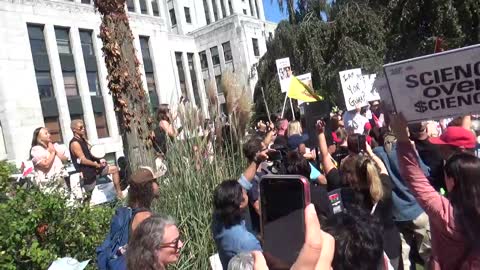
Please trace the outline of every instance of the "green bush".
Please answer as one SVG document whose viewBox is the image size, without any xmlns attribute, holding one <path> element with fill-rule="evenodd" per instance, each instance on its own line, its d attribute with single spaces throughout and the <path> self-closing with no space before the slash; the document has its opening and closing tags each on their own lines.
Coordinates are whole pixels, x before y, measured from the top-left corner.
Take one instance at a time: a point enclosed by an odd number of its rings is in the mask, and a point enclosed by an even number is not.
<svg viewBox="0 0 480 270">
<path fill-rule="evenodd" d="M 1 185 L 8 188 L 1 193 L 8 192 L 11 197 L 0 202 L 0 264 L 2 269 L 47 269 L 55 259 L 66 256 L 73 257 L 80 261 L 91 259 L 88 269 L 94 269 L 95 255 L 95 249 L 103 240 L 107 232 L 114 209 L 109 206 L 89 207 L 85 205 L 77 204 L 71 206 L 67 204 L 67 198 L 61 193 L 44 194 L 35 188 L 12 187 L 8 185 L 8 174 L 9 170 L 5 162 L 0 162 L 0 177 Z"/>
</svg>

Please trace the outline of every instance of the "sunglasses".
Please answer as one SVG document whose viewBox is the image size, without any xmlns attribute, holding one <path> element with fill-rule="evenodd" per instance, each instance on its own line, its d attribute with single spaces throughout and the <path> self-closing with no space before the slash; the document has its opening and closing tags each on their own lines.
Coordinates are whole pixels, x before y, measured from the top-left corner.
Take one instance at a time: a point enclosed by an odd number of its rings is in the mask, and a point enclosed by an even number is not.
<svg viewBox="0 0 480 270">
<path fill-rule="evenodd" d="M 173 248 L 175 251 L 176 253 L 179 249 L 179 244 L 181 240 L 180 236 L 178 237 L 174 240 L 171 242 L 163 244 L 159 247 L 160 249 L 167 248 Z"/>
<path fill-rule="evenodd" d="M 83 126 L 79 126 L 81 127 L 77 127 L 77 130 L 84 130 L 85 127 Z"/>
</svg>

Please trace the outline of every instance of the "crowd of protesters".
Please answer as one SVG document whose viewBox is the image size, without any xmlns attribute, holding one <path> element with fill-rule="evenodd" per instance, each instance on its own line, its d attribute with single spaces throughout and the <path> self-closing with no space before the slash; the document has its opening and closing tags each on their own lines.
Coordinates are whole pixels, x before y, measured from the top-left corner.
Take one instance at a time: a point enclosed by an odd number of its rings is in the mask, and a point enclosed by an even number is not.
<svg viewBox="0 0 480 270">
<path fill-rule="evenodd" d="M 471 115 L 437 122 L 430 121 L 408 125 L 402 114 L 383 114 L 380 102 L 376 101 L 365 107 L 343 113 L 335 112 L 316 123 L 315 138 L 309 138 L 301 121 L 291 121 L 275 116 L 273 122 L 260 122 L 243 143 L 243 152 L 247 162 L 246 171 L 236 179 L 225 180 L 216 187 L 213 194 L 212 219 L 212 235 L 223 269 L 275 269 L 275 263 L 262 253 L 260 194 L 259 188 L 262 176 L 269 174 L 301 175 L 310 180 L 311 205 L 307 206 L 304 213 L 305 234 L 304 245 L 291 269 L 413 269 L 417 263 L 428 269 L 480 269 L 480 159 L 476 156 L 478 131 L 472 130 L 474 119 Z M 129 176 L 128 206 L 133 209 L 128 246 L 122 247 L 119 256 L 124 256 L 123 265 L 129 269 L 162 269 L 178 260 L 183 244 L 179 230 L 172 217 L 157 215 L 151 211 L 151 205 L 160 188 L 156 181 L 159 176 L 151 168 L 141 167 Z M 75 136 L 69 144 L 70 157 L 77 171 L 82 173 L 85 192 L 94 189 L 98 176 L 111 175 L 118 198 L 123 197 L 119 169 L 92 155 L 90 146 L 85 138 L 83 122 L 76 120 L 70 125 Z M 33 134 L 31 156 L 41 184 L 50 176 L 60 174 L 66 150 L 52 143 L 47 128 L 38 128 Z M 172 116 L 167 106 L 162 105 L 158 111 L 159 128 L 155 131 L 156 138 L 157 162 L 164 164 L 168 152 L 166 140 L 175 138 L 179 132 L 174 128 Z M 331 193 L 341 194 L 344 211 L 336 212 L 328 198 Z M 282 154 L 280 160 L 273 161 L 269 155 L 273 150 Z"/>
</svg>

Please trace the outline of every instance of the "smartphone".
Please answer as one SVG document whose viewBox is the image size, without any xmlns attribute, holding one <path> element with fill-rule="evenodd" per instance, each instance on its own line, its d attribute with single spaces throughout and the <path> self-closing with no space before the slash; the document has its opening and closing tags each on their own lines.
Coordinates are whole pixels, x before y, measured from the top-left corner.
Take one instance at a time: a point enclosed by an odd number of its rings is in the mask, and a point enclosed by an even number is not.
<svg viewBox="0 0 480 270">
<path fill-rule="evenodd" d="M 268 262 L 275 262 L 275 265 L 269 265 L 271 269 L 290 269 L 297 257 L 303 245 L 305 236 L 304 209 L 310 202 L 310 186 L 308 181 L 304 176 L 288 175 L 266 175 L 261 178 L 260 187 L 261 219 L 261 235 L 264 253 Z"/>
<path fill-rule="evenodd" d="M 366 152 L 366 135 L 358 135 L 358 153 Z"/>
</svg>

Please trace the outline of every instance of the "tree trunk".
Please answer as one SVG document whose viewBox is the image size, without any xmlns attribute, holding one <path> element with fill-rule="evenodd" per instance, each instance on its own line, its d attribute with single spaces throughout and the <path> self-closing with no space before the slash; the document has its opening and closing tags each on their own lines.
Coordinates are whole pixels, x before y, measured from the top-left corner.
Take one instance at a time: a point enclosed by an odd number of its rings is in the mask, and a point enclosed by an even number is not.
<svg viewBox="0 0 480 270">
<path fill-rule="evenodd" d="M 154 137 L 152 130 L 153 126 L 153 121 L 148 108 L 148 100 L 142 82 L 139 70 L 140 66 L 136 56 L 133 38 L 125 8 L 125 0 L 95 0 L 95 6 L 102 16 L 102 23 L 100 27 L 100 37 L 104 43 L 102 49 L 108 73 L 107 77 L 109 90 L 112 96 L 123 142 L 124 151 L 129 173 L 135 170 L 140 166 L 149 166 L 155 170 L 155 158 L 154 151 L 152 146 Z"/>
</svg>

